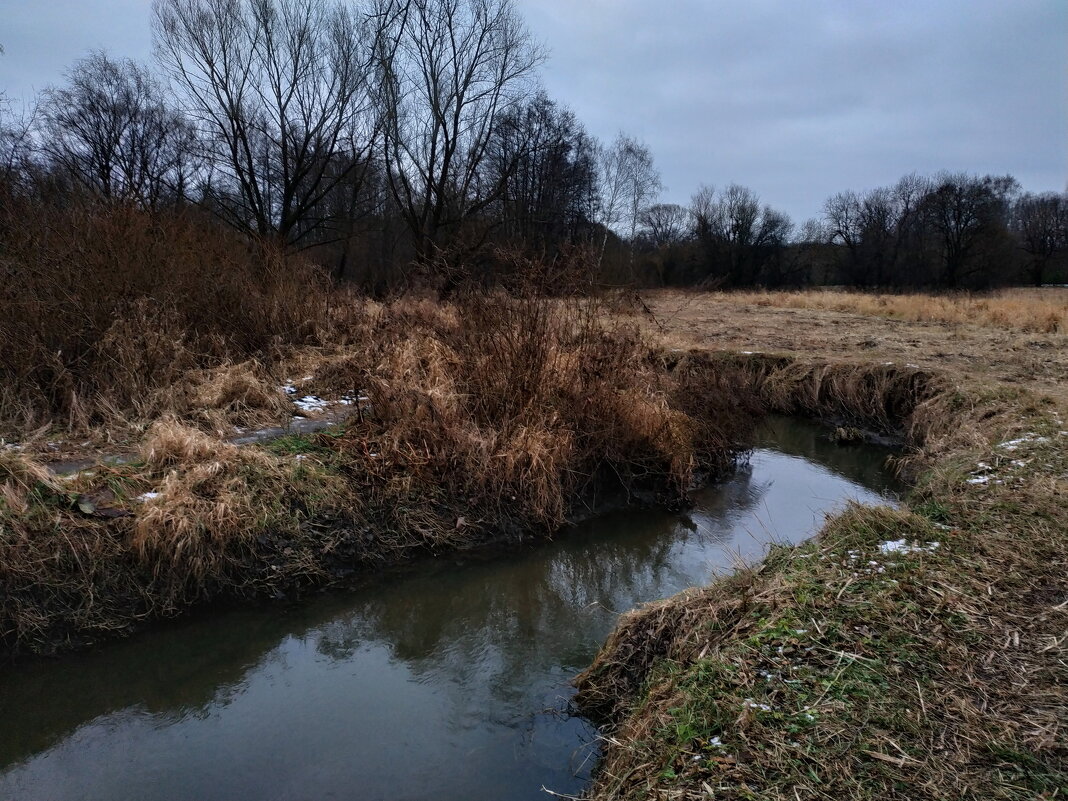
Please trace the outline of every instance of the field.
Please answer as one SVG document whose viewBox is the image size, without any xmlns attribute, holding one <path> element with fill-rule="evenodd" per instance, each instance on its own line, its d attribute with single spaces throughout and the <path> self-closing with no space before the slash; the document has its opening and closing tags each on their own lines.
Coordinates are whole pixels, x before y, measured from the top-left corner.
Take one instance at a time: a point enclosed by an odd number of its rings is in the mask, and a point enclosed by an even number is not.
<svg viewBox="0 0 1068 801">
<path fill-rule="evenodd" d="M 990 296 L 952 295 L 876 295 L 842 292 L 707 293 L 658 289 L 643 295 L 656 320 L 645 318 L 652 329 L 662 331 L 674 346 L 815 355 L 880 363 L 912 364 L 993 385 L 1018 386 L 1068 402 L 1068 288 L 1004 290 Z"/>
</svg>

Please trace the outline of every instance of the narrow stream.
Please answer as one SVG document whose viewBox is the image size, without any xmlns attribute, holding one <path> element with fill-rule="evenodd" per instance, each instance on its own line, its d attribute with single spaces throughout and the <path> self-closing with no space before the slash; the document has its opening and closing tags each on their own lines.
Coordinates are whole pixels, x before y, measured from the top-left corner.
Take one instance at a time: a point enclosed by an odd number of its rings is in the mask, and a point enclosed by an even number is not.
<svg viewBox="0 0 1068 801">
<path fill-rule="evenodd" d="M 699 584 L 745 560 L 758 559 L 770 542 L 797 542 L 816 532 L 825 514 L 850 499 L 881 504 L 899 489 L 883 465 L 890 451 L 872 446 L 838 446 L 829 442 L 825 428 L 777 417 L 764 426 L 759 449 L 730 479 L 699 492 L 689 512 L 631 511 L 600 517 L 547 542 L 495 558 L 442 559 L 389 582 L 286 606 L 272 605 L 192 618 L 89 652 L 0 671 L 0 800 L 325 799 L 396 800 L 547 799 L 543 786 L 560 793 L 579 793 L 597 758 L 593 731 L 583 720 L 566 716 L 570 678 L 589 664 L 621 611 Z"/>
</svg>

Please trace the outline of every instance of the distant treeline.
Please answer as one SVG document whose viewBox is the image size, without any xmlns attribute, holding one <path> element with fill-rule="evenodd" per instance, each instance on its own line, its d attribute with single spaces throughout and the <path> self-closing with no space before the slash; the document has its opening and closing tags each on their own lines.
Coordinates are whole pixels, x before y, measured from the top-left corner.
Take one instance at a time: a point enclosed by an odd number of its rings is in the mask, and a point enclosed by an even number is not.
<svg viewBox="0 0 1068 801">
<path fill-rule="evenodd" d="M 952 289 L 1064 280 L 1068 233 L 1068 195 L 1023 193 L 1011 176 L 908 175 L 891 187 L 832 196 L 821 217 L 798 226 L 743 186 L 701 187 L 688 207 L 658 202 L 661 182 L 649 147 L 624 134 L 605 144 L 590 135 L 575 115 L 538 89 L 537 70 L 544 56 L 510 0 L 155 0 L 152 13 L 158 70 L 96 51 L 71 66 L 64 84 L 43 92 L 33 110 L 0 118 L 0 204 L 48 218 L 50 209 L 138 207 L 153 215 L 188 215 L 300 251 L 336 278 L 380 291 L 418 278 L 448 290 L 469 279 L 492 280 L 520 255 L 578 264 L 604 283 L 780 287 L 816 284 Z M 8 212 L 0 236 L 11 236 L 14 222 Z"/>
</svg>

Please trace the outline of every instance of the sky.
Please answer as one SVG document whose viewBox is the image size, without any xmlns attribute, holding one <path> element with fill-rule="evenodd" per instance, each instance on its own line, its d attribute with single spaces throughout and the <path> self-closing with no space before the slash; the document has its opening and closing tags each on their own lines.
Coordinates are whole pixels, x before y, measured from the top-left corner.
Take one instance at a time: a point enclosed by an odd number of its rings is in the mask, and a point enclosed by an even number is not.
<svg viewBox="0 0 1068 801">
<path fill-rule="evenodd" d="M 818 214 L 827 196 L 846 189 L 861 191 L 892 183 L 908 172 L 931 174 L 943 169 L 982 174 L 1012 174 L 1030 191 L 1064 191 L 1068 186 L 1068 0 L 515 0 L 532 33 L 549 52 L 541 77 L 549 96 L 571 108 L 591 133 L 607 141 L 623 130 L 649 144 L 665 184 L 664 201 L 686 204 L 700 185 L 744 184 L 799 222 Z M 63 80 L 64 69 L 93 48 L 151 62 L 150 0 L 0 0 L 0 90 L 16 102 Z"/>
</svg>

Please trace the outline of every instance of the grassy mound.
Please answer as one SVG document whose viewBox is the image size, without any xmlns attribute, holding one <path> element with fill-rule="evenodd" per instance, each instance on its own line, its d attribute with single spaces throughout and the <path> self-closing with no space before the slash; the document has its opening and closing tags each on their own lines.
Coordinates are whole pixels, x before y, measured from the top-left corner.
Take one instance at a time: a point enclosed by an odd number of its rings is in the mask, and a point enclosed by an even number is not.
<svg viewBox="0 0 1068 801">
<path fill-rule="evenodd" d="M 605 726 L 604 757 L 590 799 L 1055 798 L 1068 786 L 1066 628 L 1068 620 L 1068 440 L 1057 414 L 1019 392 L 972 398 L 944 383 L 920 394 L 903 424 L 926 468 L 906 510 L 854 507 L 830 521 L 815 542 L 774 551 L 763 564 L 682 596 L 643 608 L 625 617 L 592 666 L 577 679 L 579 707 Z M 771 367 L 759 361 L 750 368 L 763 381 L 792 364 Z M 826 366 L 815 365 L 808 375 L 821 376 Z M 871 404 L 856 411 L 869 416 Z"/>
<path fill-rule="evenodd" d="M 756 409 L 744 393 L 697 391 L 689 377 L 666 370 L 658 353 L 630 324 L 609 321 L 595 301 L 477 293 L 444 304 L 409 298 L 386 304 L 359 301 L 360 329 L 348 344 L 301 353 L 309 387 L 353 398 L 348 421 L 324 434 L 286 437 L 266 446 L 239 447 L 204 431 L 213 424 L 195 404 L 150 425 L 135 460 L 123 466 L 97 466 L 67 482 L 56 480 L 26 451 L 5 450 L 6 479 L 0 481 L 0 638 L 7 651 L 47 651 L 126 631 L 138 623 L 217 598 L 268 597 L 338 580 L 356 572 L 430 553 L 557 530 L 573 514 L 636 495 L 653 502 L 678 503 L 697 475 L 726 470 L 746 440 Z M 257 403 L 258 392 L 282 398 L 280 387 L 244 367 L 186 381 L 186 396 L 212 395 L 208 410 L 222 414 L 219 397 L 239 409 Z"/>
</svg>

